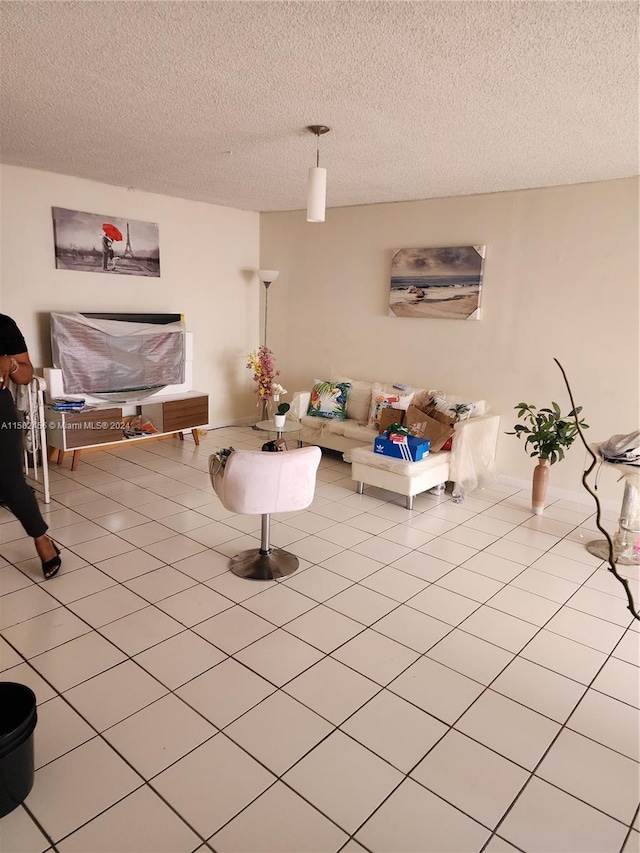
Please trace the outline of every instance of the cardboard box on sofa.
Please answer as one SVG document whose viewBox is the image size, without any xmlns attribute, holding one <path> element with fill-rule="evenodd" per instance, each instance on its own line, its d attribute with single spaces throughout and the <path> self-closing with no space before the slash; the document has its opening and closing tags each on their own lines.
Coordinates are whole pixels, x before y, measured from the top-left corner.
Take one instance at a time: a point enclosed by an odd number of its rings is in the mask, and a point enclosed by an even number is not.
<svg viewBox="0 0 640 853">
<path fill-rule="evenodd" d="M 424 439 L 411 436 L 406 436 L 406 442 L 398 442 L 390 440 L 385 434 L 375 439 L 373 448 L 374 453 L 408 461 L 419 461 L 424 457 L 429 454 L 430 446 L 430 442 Z"/>
</svg>

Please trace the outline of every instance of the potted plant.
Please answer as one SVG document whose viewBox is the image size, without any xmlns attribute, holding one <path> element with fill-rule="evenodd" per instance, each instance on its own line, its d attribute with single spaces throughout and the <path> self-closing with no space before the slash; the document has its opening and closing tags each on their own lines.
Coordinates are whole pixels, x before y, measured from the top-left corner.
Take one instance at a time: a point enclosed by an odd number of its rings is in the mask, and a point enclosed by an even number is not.
<svg viewBox="0 0 640 853">
<path fill-rule="evenodd" d="M 284 425 L 286 419 L 286 415 L 290 409 L 290 404 L 285 402 L 278 404 L 276 412 L 274 414 L 274 421 L 276 428 L 282 428 Z"/>
<path fill-rule="evenodd" d="M 562 415 L 560 406 L 552 401 L 551 406 L 538 409 L 533 405 L 522 402 L 514 407 L 522 423 L 517 423 L 512 431 L 506 433 L 520 438 L 525 437 L 525 447 L 531 457 L 538 457 L 538 462 L 533 474 L 532 509 L 535 514 L 541 514 L 544 509 L 550 465 L 564 458 L 565 450 L 569 448 L 578 435 L 578 422 L 582 429 L 589 429 L 584 420 L 577 421 L 583 407 L 576 407 L 566 415 Z"/>
</svg>

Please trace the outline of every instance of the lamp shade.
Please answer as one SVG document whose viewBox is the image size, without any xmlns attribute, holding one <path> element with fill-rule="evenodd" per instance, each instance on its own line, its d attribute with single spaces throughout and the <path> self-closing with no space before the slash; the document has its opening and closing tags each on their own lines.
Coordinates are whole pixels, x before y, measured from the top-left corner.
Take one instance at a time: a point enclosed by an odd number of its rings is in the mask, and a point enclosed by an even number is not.
<svg viewBox="0 0 640 853">
<path fill-rule="evenodd" d="M 307 222 L 325 222 L 327 169 L 317 166 L 309 168 L 308 179 L 307 202 Z"/>
<path fill-rule="evenodd" d="M 260 269 L 262 270 L 258 270 L 258 275 L 263 284 L 269 284 L 275 280 L 279 276 L 279 271 L 275 270 L 264 270 Z"/>
</svg>

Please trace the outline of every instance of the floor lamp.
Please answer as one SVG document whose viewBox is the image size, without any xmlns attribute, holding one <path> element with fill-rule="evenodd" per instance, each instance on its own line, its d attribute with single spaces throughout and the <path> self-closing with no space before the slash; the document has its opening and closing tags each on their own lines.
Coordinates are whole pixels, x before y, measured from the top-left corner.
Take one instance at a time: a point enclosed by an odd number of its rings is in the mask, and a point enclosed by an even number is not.
<svg viewBox="0 0 640 853">
<path fill-rule="evenodd" d="M 266 347 L 267 345 L 268 317 L 268 301 L 270 284 L 278 277 L 279 271 L 275 270 L 266 270 L 262 269 L 257 271 L 258 276 L 264 285 L 265 289 L 264 331 L 262 345 Z M 261 420 L 268 420 L 267 401 L 263 399 L 262 403 Z"/>
</svg>

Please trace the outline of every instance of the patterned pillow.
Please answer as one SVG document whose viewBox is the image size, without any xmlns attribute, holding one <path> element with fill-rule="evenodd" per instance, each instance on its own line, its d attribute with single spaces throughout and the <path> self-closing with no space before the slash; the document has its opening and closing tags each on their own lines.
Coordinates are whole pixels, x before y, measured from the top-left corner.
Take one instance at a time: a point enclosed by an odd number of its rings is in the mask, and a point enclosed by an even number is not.
<svg viewBox="0 0 640 853">
<path fill-rule="evenodd" d="M 407 410 L 413 398 L 413 393 L 403 395 L 399 390 L 385 389 L 380 384 L 374 384 L 372 391 L 371 406 L 368 423 L 370 427 L 379 428 L 380 413 L 383 407 L 392 407 L 398 409 Z"/>
<path fill-rule="evenodd" d="M 452 421 L 456 422 L 483 415 L 488 412 L 488 404 L 484 401 L 468 401 L 458 396 L 448 395 L 441 391 L 431 390 L 428 393 L 430 398 L 429 402 L 440 412 L 451 417 Z"/>
<path fill-rule="evenodd" d="M 331 419 L 346 419 L 346 405 L 348 393 L 351 386 L 350 383 L 343 382 L 335 383 L 315 379 L 307 412 L 309 416 Z"/>
</svg>

